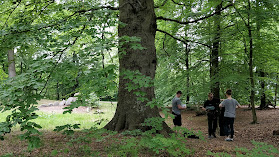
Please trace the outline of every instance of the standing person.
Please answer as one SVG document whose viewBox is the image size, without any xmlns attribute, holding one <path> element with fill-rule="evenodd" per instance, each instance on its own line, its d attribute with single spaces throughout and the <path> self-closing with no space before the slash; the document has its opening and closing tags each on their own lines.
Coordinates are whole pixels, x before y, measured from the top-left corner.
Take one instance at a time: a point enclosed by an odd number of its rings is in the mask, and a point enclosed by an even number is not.
<svg viewBox="0 0 279 157">
<path fill-rule="evenodd" d="M 220 109 L 219 118 L 219 124 L 220 132 L 220 136 L 225 136 L 224 125 L 224 117 L 225 107 L 221 107 Z"/>
<path fill-rule="evenodd" d="M 216 134 L 215 134 L 217 126 L 217 118 L 219 114 L 219 110 L 220 99 L 214 98 L 214 97 L 213 93 L 208 93 L 208 101 L 207 99 L 204 103 L 203 109 L 207 111 L 208 123 L 208 138 L 216 138 Z"/>
<path fill-rule="evenodd" d="M 241 107 L 237 100 L 233 99 L 231 95 L 232 95 L 232 90 L 228 89 L 226 92 L 226 95 L 227 99 L 226 99 L 222 102 L 221 102 L 219 106 L 221 107 L 225 107 L 224 118 L 224 125 L 225 135 L 228 137 L 224 140 L 229 141 L 233 141 L 234 131 L 234 122 L 236 115 L 236 106 Z"/>
<path fill-rule="evenodd" d="M 181 118 L 181 112 L 180 110 L 186 109 L 186 105 L 184 108 L 182 105 L 180 98 L 182 94 L 182 92 L 180 91 L 178 91 L 172 101 L 172 114 L 176 117 L 173 120 L 174 126 L 180 126 L 182 125 Z"/>
</svg>

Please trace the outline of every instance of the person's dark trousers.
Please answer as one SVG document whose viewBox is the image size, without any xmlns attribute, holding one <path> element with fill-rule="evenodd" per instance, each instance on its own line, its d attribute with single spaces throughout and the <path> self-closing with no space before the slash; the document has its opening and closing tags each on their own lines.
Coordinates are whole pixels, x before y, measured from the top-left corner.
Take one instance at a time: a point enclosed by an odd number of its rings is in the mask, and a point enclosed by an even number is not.
<svg viewBox="0 0 279 157">
<path fill-rule="evenodd" d="M 224 123 L 225 135 L 228 136 L 230 135 L 230 138 L 233 138 L 234 134 L 234 125 L 233 127 L 234 123 L 234 119 L 236 118 L 224 117 Z"/>
<path fill-rule="evenodd" d="M 214 135 L 215 137 L 215 134 L 217 126 L 217 117 L 215 116 L 208 116 L 208 130 L 209 136 Z"/>
<path fill-rule="evenodd" d="M 219 117 L 219 124 L 220 132 L 220 136 L 225 136 L 224 123 L 224 114 L 221 114 Z"/>
<path fill-rule="evenodd" d="M 181 126 L 182 125 L 181 116 L 182 115 L 178 115 L 173 112 L 171 113 L 175 116 L 173 120 L 173 124 L 176 126 Z"/>
</svg>

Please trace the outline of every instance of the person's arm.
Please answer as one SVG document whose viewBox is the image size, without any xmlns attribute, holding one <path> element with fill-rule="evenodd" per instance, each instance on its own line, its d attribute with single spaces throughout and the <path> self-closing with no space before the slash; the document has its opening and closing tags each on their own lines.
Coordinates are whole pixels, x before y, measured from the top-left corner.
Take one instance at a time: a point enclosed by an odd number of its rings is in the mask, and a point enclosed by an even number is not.
<svg viewBox="0 0 279 157">
<path fill-rule="evenodd" d="M 201 109 L 205 111 L 206 111 L 207 101 L 205 101 L 203 106 L 201 106 Z"/>
<path fill-rule="evenodd" d="M 222 107 L 224 107 L 222 103 L 220 103 L 219 105 L 220 109 Z"/>
<path fill-rule="evenodd" d="M 177 106 L 179 110 L 187 109 L 185 108 L 187 107 L 182 107 L 182 104 L 180 99 L 178 100 L 177 101 Z"/>
<path fill-rule="evenodd" d="M 237 105 L 236 104 L 236 108 L 242 108 L 240 104 L 239 104 L 237 100 L 235 100 Z"/>
<path fill-rule="evenodd" d="M 237 108 L 241 108 L 243 107 L 239 104 L 237 104 Z"/>
<path fill-rule="evenodd" d="M 202 106 L 200 108 L 205 111 L 206 111 L 206 108 Z"/>
<path fill-rule="evenodd" d="M 181 104 L 176 105 L 179 107 L 177 108 L 181 110 L 186 109 L 186 107 L 182 107 Z"/>
</svg>

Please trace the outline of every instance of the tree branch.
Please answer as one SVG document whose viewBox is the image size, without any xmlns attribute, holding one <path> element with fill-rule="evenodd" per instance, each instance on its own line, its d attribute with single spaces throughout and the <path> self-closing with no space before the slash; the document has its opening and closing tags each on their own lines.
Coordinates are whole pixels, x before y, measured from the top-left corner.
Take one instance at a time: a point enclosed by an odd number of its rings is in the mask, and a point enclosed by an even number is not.
<svg viewBox="0 0 279 157">
<path fill-rule="evenodd" d="M 187 42 L 194 43 L 195 43 L 206 47 L 210 49 L 211 49 L 211 46 L 198 42 L 185 39 L 181 39 L 172 35 L 169 33 L 165 31 L 157 29 L 157 31 L 165 34 L 173 38 L 174 39 L 179 41 L 185 44 L 189 43 Z"/>
<path fill-rule="evenodd" d="M 246 23 L 246 22 L 244 18 L 240 13 L 237 8 L 236 8 L 234 4 L 233 3 L 233 7 L 237 13 L 241 18 L 246 27 L 250 26 Z"/>
<path fill-rule="evenodd" d="M 16 9 L 16 7 L 17 9 L 21 2 L 21 0 L 20 0 L 17 5 L 17 6 L 13 8 L 13 9 L 7 18 L 4 24 L 5 25 L 3 25 L 1 30 L 3 30 L 7 24 L 8 20 L 12 14 Z"/>
<path fill-rule="evenodd" d="M 79 14 L 88 12 L 93 11 L 99 10 L 100 9 L 104 9 L 117 10 L 119 9 L 114 7 L 108 6 L 102 6 L 98 8 L 93 8 L 86 10 L 80 10 L 76 11 L 72 14 L 67 17 L 66 17 L 59 21 L 56 21 L 56 23 L 44 26 L 41 27 L 36 29 L 38 31 L 46 28 L 50 28 L 56 26 L 61 25 L 70 18 L 79 13 Z M 29 29 L 25 29 L 27 30 L 14 30 L 9 33 L 3 34 L 3 36 L 6 36 L 11 34 L 11 35 L 30 32 L 33 30 Z"/>
<path fill-rule="evenodd" d="M 233 6 L 233 4 L 231 3 L 229 4 L 225 7 L 211 14 L 205 16 L 198 19 L 189 21 L 185 21 L 185 22 L 174 19 L 167 18 L 160 16 L 155 19 L 160 20 L 162 20 L 175 22 L 181 24 L 185 24 L 196 23 L 200 21 L 208 18 L 213 16 L 218 13 L 219 13 L 224 10 L 231 6 Z"/>
<path fill-rule="evenodd" d="M 60 53 L 58 60 L 52 69 L 49 75 L 48 75 L 46 83 L 45 82 L 44 86 L 40 92 L 40 95 L 46 87 L 50 79 L 52 74 L 53 74 L 54 69 L 58 66 L 58 64 L 62 57 L 63 53 L 64 52 L 70 47 L 68 46 L 64 48 L 64 49 L 57 52 L 53 55 L 55 56 Z M 74 45 L 80 36 L 76 36 L 78 37 L 75 37 L 74 41 L 68 45 Z M 86 27 L 86 25 L 83 25 L 83 27 L 80 31 L 80 34 L 82 34 Z M 91 21 L 92 17 L 88 20 Z"/>
</svg>

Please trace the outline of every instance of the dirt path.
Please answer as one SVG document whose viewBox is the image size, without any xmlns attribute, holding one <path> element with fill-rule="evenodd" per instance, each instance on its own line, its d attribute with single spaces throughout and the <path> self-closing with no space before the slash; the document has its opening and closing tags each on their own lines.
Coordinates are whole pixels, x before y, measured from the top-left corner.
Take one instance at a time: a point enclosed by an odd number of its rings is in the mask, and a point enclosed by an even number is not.
<svg viewBox="0 0 279 157">
<path fill-rule="evenodd" d="M 237 109 L 236 117 L 235 122 L 235 136 L 233 142 L 229 142 L 225 141 L 223 136 L 218 136 L 219 132 L 219 128 L 217 131 L 217 138 L 211 139 L 207 139 L 208 136 L 207 131 L 207 115 L 201 116 L 196 116 L 194 111 L 183 111 L 182 116 L 182 127 L 183 127 L 197 131 L 199 130 L 202 131 L 206 141 L 199 140 L 193 139 L 188 139 L 189 147 L 193 147 L 200 152 L 195 155 L 202 156 L 209 150 L 213 152 L 232 152 L 235 147 L 239 147 L 252 148 L 253 146 L 251 142 L 253 140 L 260 142 L 264 142 L 272 145 L 279 148 L 279 136 L 273 136 L 273 130 L 279 129 L 279 121 L 278 123 L 279 115 L 279 109 L 257 110 L 257 115 L 259 124 L 249 124 L 252 120 L 252 115 L 251 110 L 243 109 Z M 168 123 L 173 127 L 171 119 L 168 119 Z"/>
</svg>

